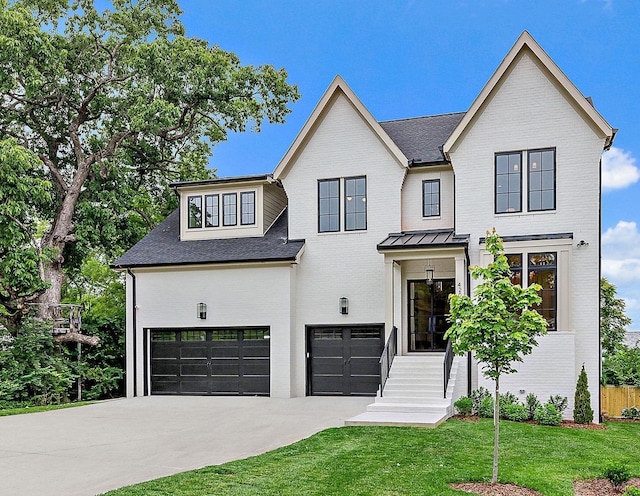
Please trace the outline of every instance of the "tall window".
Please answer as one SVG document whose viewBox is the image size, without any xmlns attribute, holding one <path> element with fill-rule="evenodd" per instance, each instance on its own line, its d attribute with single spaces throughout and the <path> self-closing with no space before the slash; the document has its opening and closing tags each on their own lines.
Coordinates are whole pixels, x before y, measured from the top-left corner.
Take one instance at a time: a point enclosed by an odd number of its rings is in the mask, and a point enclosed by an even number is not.
<svg viewBox="0 0 640 496">
<path fill-rule="evenodd" d="M 354 230 L 364 230 L 367 228 L 366 187 L 366 177 L 357 177 L 355 178 L 345 178 L 345 230 L 349 231 Z"/>
<path fill-rule="evenodd" d="M 547 322 L 549 331 L 554 331 L 557 327 L 557 300 L 556 287 L 557 273 L 556 252 L 548 252 L 546 253 L 529 253 L 528 258 L 529 284 L 538 283 L 542 288 L 539 294 L 542 298 L 542 303 L 532 308 L 538 311 Z"/>
<path fill-rule="evenodd" d="M 521 172 L 521 165 L 522 153 L 504 153 L 496 154 L 495 175 L 496 179 L 495 190 L 496 194 L 495 205 L 495 213 L 521 212 L 522 208 L 521 203 L 521 185 L 522 181 Z"/>
<path fill-rule="evenodd" d="M 440 179 L 435 180 L 426 180 L 422 182 L 423 204 L 423 216 L 425 217 L 440 216 Z"/>
<path fill-rule="evenodd" d="M 205 195 L 205 227 L 219 227 L 219 195 Z"/>
<path fill-rule="evenodd" d="M 236 192 L 231 194 L 223 194 L 223 226 L 233 226 L 237 224 L 237 196 Z"/>
<path fill-rule="evenodd" d="M 546 150 L 537 150 L 528 152 L 528 211 L 555 210 L 555 149 L 548 149 Z"/>
<path fill-rule="evenodd" d="M 188 228 L 202 228 L 202 196 L 188 196 Z"/>
<path fill-rule="evenodd" d="M 255 192 L 241 192 L 241 225 L 249 225 L 255 223 Z"/>
<path fill-rule="evenodd" d="M 510 270 L 512 274 L 511 279 L 512 284 L 517 285 L 522 285 L 522 254 L 507 254 L 506 256 L 509 264 Z"/>
<path fill-rule="evenodd" d="M 336 232 L 340 230 L 340 214 L 339 201 L 340 179 L 330 179 L 328 180 L 318 180 L 318 228 L 319 232 Z"/>
</svg>

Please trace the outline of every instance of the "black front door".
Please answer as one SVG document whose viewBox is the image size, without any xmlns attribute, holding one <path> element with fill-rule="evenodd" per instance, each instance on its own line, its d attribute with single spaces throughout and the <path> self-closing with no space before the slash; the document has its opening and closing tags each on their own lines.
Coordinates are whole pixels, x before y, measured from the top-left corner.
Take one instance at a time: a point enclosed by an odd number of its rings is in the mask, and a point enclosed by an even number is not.
<svg viewBox="0 0 640 496">
<path fill-rule="evenodd" d="M 439 279 L 428 285 L 424 280 L 418 281 L 408 281 L 408 326 L 409 337 L 408 352 L 435 351 L 446 351 L 446 342 L 444 335 L 449 326 L 447 319 L 449 312 L 449 295 L 454 293 L 455 279 Z"/>
</svg>

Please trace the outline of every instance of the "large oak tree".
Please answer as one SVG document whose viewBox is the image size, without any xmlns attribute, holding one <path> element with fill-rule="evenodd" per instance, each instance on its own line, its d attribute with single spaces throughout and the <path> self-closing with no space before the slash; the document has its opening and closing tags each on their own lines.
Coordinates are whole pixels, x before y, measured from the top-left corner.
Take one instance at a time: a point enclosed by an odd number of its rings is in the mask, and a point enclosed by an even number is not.
<svg viewBox="0 0 640 496">
<path fill-rule="evenodd" d="M 290 111 L 288 105 L 299 97 L 296 87 L 288 84 L 286 71 L 269 66 L 243 66 L 234 54 L 185 35 L 180 19 L 180 11 L 176 0 L 113 0 L 106 10 L 99 11 L 92 0 L 0 0 L 0 136 L 7 139 L 0 158 L 1 175 L 7 182 L 0 193 L 20 204 L 19 216 L 0 209 L 0 221 L 19 234 L 7 242 L 6 235 L 0 239 L 3 258 L 19 253 L 12 266 L 5 258 L 0 265 L 0 308 L 9 327 L 17 325 L 32 301 L 38 300 L 43 317 L 51 306 L 60 302 L 66 268 L 81 259 L 88 250 L 98 248 L 108 255 L 152 225 L 165 198 L 167 181 L 208 177 L 206 166 L 212 146 L 226 138 L 228 131 L 259 130 L 263 122 L 280 123 Z M 14 281 L 16 273 L 28 278 L 27 283 Z M 24 187 L 34 191 L 34 198 L 24 196 Z M 78 334 L 69 339 L 84 340 Z M 22 166 L 14 167 L 19 158 Z"/>
</svg>

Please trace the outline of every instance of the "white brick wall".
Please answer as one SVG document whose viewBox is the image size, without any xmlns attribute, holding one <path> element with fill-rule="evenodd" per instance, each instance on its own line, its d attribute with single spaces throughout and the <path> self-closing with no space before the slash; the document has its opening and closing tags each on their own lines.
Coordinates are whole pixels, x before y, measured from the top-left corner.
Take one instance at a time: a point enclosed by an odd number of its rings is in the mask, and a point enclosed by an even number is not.
<svg viewBox="0 0 640 496">
<path fill-rule="evenodd" d="M 433 167 L 411 169 L 405 181 L 402 192 L 402 231 L 454 228 L 454 189 L 453 184 L 454 180 L 452 168 L 448 167 Z M 423 217 L 422 181 L 440 179 L 440 215 L 436 217 Z"/>
<path fill-rule="evenodd" d="M 294 370 L 304 371 L 305 343 L 305 325 L 357 323 L 385 323 L 384 260 L 375 247 L 390 233 L 400 231 L 400 190 L 405 171 L 393 158 L 345 97 L 341 94 L 334 101 L 292 165 L 283 182 L 289 201 L 289 235 L 291 239 L 305 238 L 305 249 L 297 271 L 295 319 L 294 326 L 296 349 L 292 356 L 295 361 Z M 317 180 L 322 179 L 361 176 L 367 176 L 367 230 L 335 233 L 318 233 Z M 349 315 L 340 315 L 338 309 L 340 296 L 349 298 Z M 304 380 L 297 379 L 295 395 L 304 395 Z M 344 206 L 341 199 L 341 226 L 344 230 Z"/>
<path fill-rule="evenodd" d="M 598 406 L 599 349 L 598 345 L 599 267 L 599 158 L 604 144 L 565 97 L 525 52 L 506 79 L 498 88 L 451 156 L 456 176 L 456 232 L 471 234 L 470 255 L 472 265 L 480 262 L 479 237 L 484 236 L 485 230 L 496 227 L 501 236 L 570 232 L 574 234 L 570 256 L 558 270 L 567 272 L 566 284 L 558 287 L 559 293 L 568 306 L 568 328 L 541 340 L 541 347 L 524 364 L 521 372 L 505 381 L 504 390 L 518 386 L 528 390 L 536 389 L 543 400 L 550 394 L 562 394 L 571 397 L 583 362 L 588 374 L 594 411 Z M 526 213 L 526 193 L 523 197 L 523 214 L 494 214 L 494 153 L 505 151 L 516 151 L 548 147 L 556 147 L 556 210 L 551 212 Z M 560 371 L 566 384 L 564 392 L 558 391 Z M 584 239 L 590 246 L 577 248 L 576 243 Z M 561 342 L 563 346 L 553 346 L 552 342 Z"/>
</svg>

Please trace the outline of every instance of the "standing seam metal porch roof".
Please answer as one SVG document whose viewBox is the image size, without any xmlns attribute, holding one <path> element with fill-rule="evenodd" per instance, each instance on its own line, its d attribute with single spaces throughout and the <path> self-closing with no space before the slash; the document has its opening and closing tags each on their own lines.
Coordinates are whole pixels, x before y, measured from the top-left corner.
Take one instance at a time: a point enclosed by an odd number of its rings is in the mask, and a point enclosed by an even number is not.
<svg viewBox="0 0 640 496">
<path fill-rule="evenodd" d="M 377 245 L 378 251 L 429 248 L 454 247 L 458 246 L 463 247 L 468 245 L 470 235 L 466 234 L 457 234 L 452 230 L 447 230 L 435 230 L 409 231 L 397 233 L 390 233 L 387 238 Z"/>
</svg>

